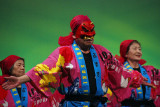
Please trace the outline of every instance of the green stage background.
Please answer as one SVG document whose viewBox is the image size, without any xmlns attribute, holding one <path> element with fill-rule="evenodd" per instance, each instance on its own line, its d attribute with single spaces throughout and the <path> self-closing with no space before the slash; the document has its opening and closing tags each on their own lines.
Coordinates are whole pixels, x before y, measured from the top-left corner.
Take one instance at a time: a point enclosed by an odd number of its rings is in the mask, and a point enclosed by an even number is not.
<svg viewBox="0 0 160 107">
<path fill-rule="evenodd" d="M 160 57 L 159 59 L 160 51 L 160 13 L 160 0 L 79 0 L 81 1 L 75 0 L 0 0 L 0 60 L 1 60 L 12 54 L 20 56 L 25 58 L 25 62 L 26 72 L 28 71 L 37 64 L 43 61 L 50 55 L 52 51 L 58 47 L 58 40 L 59 36 L 64 36 L 68 35 L 71 30 L 70 27 L 70 22 L 73 17 L 80 14 L 88 15 L 95 25 L 96 34 L 95 39 L 95 44 L 101 44 L 113 53 L 113 55 L 118 54 L 119 56 L 119 46 L 122 41 L 128 39 L 136 39 L 141 42 L 142 46 L 143 56 L 142 58 L 146 59 L 148 65 L 153 65 L 160 69 Z"/>
</svg>

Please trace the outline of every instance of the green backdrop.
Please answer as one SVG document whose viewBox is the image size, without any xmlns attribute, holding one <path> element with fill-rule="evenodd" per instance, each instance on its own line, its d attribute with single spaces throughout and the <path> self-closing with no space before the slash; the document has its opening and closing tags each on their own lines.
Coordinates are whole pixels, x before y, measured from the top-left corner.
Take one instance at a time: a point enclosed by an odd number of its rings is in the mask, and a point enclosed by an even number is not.
<svg viewBox="0 0 160 107">
<path fill-rule="evenodd" d="M 20 56 L 25 58 L 25 62 L 26 72 L 39 63 L 45 60 L 52 52 L 52 51 L 58 47 L 58 40 L 59 36 L 64 36 L 68 35 L 71 30 L 70 27 L 70 22 L 73 17 L 80 14 L 88 15 L 95 25 L 96 34 L 95 39 L 95 44 L 101 44 L 113 53 L 113 55 L 118 54 L 119 56 L 119 46 L 122 41 L 128 39 L 136 39 L 141 42 L 142 46 L 143 57 L 142 58 L 147 60 L 147 65 L 153 65 L 160 69 L 160 57 L 159 59 L 160 51 L 160 35 L 159 37 L 160 29 L 160 0 L 79 0 L 81 1 L 75 0 L 0 0 L 0 60 L 2 60 L 8 56 L 12 54 Z"/>
</svg>

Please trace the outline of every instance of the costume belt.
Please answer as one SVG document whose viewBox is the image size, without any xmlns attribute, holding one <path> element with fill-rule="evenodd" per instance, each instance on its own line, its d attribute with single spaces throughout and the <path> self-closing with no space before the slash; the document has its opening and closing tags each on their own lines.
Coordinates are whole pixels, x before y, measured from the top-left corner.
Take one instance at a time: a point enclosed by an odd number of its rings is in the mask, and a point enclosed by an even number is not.
<svg viewBox="0 0 160 107">
<path fill-rule="evenodd" d="M 97 102 L 97 101 L 102 103 L 103 104 L 107 102 L 108 98 L 100 96 L 90 95 L 65 95 L 65 100 L 70 101 L 86 101 L 93 102 Z"/>
</svg>

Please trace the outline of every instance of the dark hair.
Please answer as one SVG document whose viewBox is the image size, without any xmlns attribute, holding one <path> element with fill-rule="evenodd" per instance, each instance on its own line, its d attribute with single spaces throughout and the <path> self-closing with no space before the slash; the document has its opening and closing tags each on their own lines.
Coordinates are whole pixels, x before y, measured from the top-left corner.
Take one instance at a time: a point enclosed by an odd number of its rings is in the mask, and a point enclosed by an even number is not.
<svg viewBox="0 0 160 107">
<path fill-rule="evenodd" d="M 141 47 L 140 41 L 139 43 L 137 40 L 133 40 L 128 46 L 127 48 L 126 55 L 128 53 L 130 46 L 134 43 L 138 43 L 140 46 Z"/>
<path fill-rule="evenodd" d="M 13 70 L 14 64 L 13 65 L 10 69 L 8 73 L 10 74 L 8 75 L 11 75 Z M 21 60 L 25 61 L 24 60 L 24 58 L 20 58 L 16 61 Z"/>
</svg>

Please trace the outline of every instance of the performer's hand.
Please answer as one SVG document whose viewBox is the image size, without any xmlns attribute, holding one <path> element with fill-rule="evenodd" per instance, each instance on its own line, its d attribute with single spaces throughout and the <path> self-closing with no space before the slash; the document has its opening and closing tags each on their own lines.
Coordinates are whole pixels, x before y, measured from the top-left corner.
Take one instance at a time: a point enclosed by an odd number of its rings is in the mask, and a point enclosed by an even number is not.
<svg viewBox="0 0 160 107">
<path fill-rule="evenodd" d="M 7 90 L 14 88 L 16 88 L 19 84 L 20 86 L 20 81 L 18 77 L 12 76 L 8 77 L 3 77 L 9 81 L 6 81 L 6 82 L 2 84 L 2 87 Z"/>
<path fill-rule="evenodd" d="M 142 83 L 144 79 L 143 78 L 142 74 L 135 70 L 134 70 L 131 72 L 133 77 L 132 78 L 131 87 L 137 88 L 140 87 L 140 86 Z"/>
<path fill-rule="evenodd" d="M 148 79 L 142 76 L 142 74 L 137 71 L 134 70 L 133 72 L 132 70 L 133 78 L 131 85 L 132 87 L 136 88 L 140 87 L 141 83 L 142 84 L 146 86 L 153 87 L 151 88 L 156 88 L 153 84 L 145 82 L 149 80 Z"/>
<path fill-rule="evenodd" d="M 156 87 L 156 86 L 150 83 L 149 83 L 145 81 L 149 81 L 144 77 L 144 79 L 142 83 L 143 85 L 148 86 L 155 89 Z"/>
</svg>

